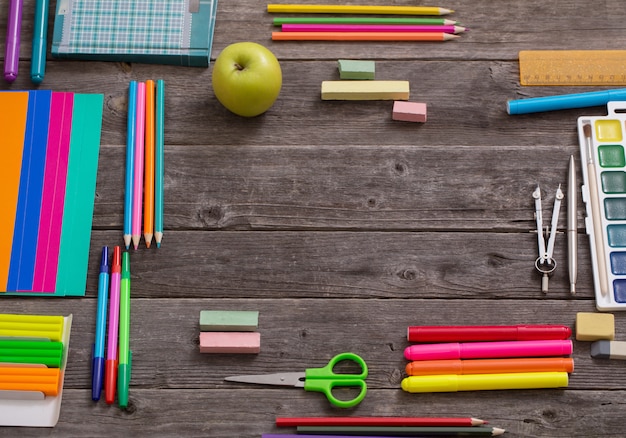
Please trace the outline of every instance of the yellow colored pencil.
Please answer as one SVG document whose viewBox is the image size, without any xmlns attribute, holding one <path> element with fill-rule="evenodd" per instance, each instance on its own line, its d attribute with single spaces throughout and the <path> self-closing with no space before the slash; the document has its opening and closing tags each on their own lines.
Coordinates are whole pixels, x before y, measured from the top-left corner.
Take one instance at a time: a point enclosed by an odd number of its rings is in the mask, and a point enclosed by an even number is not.
<svg viewBox="0 0 626 438">
<path fill-rule="evenodd" d="M 144 223 L 144 238 L 147 248 L 150 248 L 153 236 L 154 230 L 155 174 L 155 84 L 153 80 L 146 80 L 146 102 L 145 143 L 145 159 L 144 182 L 144 209 L 143 213 Z"/>
<path fill-rule="evenodd" d="M 283 4 L 268 4 L 267 9 L 268 13 L 300 13 L 337 14 L 378 14 L 401 15 L 445 15 L 455 12 L 452 10 L 438 7 L 416 6 L 382 6 L 360 5 L 331 5 Z"/>
</svg>

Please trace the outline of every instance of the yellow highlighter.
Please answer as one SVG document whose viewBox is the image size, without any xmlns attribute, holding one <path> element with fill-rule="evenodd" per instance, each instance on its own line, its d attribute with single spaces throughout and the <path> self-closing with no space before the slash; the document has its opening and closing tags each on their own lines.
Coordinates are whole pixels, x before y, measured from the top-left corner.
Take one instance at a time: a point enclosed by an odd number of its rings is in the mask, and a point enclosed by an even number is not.
<svg viewBox="0 0 626 438">
<path fill-rule="evenodd" d="M 447 392 L 489 390 L 556 388 L 568 386 L 568 372 L 529 372 L 524 373 L 481 374 L 453 375 L 437 375 L 411 376 L 404 378 L 401 384 L 403 390 L 412 393 Z"/>
</svg>

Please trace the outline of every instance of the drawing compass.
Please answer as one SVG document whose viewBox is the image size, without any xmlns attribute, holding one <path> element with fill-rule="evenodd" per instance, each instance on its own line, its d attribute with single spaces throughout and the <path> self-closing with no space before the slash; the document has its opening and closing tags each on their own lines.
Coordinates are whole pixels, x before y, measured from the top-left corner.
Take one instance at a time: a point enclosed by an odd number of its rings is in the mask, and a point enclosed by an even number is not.
<svg viewBox="0 0 626 438">
<path fill-rule="evenodd" d="M 537 231 L 538 245 L 538 251 L 539 255 L 535 262 L 535 267 L 542 276 L 541 286 L 542 292 L 547 293 L 549 277 L 556 268 L 557 264 L 553 257 L 554 246 L 557 230 L 557 226 L 561 202 L 564 196 L 560 184 L 556 192 L 550 227 L 546 226 L 544 231 L 543 223 L 542 204 L 541 191 L 539 185 L 532 194 L 535 201 L 535 215 Z"/>
</svg>

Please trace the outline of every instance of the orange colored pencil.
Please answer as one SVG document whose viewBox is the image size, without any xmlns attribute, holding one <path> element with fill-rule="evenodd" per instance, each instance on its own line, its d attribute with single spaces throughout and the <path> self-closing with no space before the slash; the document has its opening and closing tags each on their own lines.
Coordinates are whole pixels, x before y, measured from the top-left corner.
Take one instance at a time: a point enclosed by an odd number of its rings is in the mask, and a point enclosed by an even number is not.
<svg viewBox="0 0 626 438">
<path fill-rule="evenodd" d="M 541 372 L 566 372 L 571 373 L 574 367 L 573 359 L 560 357 L 547 357 L 545 358 L 527 358 L 493 359 L 451 360 L 437 360 L 415 361 L 411 362 L 406 365 L 406 373 L 409 375 L 434 375 L 453 374 L 457 375 L 466 374 L 487 374 Z"/>
<path fill-rule="evenodd" d="M 145 153 L 144 188 L 144 210 L 143 214 L 144 222 L 144 238 L 147 248 L 150 248 L 154 231 L 154 211 L 155 191 L 154 187 L 155 181 L 155 85 L 153 80 L 146 80 L 146 102 Z"/>
<path fill-rule="evenodd" d="M 289 41 L 293 40 L 324 41 L 446 41 L 460 37 L 458 35 L 446 33 L 428 32 L 272 32 L 272 40 L 276 40 Z"/>
</svg>

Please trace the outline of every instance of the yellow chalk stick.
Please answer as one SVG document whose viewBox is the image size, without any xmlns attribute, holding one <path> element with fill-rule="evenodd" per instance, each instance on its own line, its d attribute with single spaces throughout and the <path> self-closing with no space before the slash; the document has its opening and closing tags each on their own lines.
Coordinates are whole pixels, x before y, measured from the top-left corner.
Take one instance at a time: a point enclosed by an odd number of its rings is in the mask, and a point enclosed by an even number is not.
<svg viewBox="0 0 626 438">
<path fill-rule="evenodd" d="M 322 100 L 408 100 L 409 96 L 409 81 L 349 81 L 344 80 L 340 81 L 322 81 L 321 96 Z"/>
</svg>

